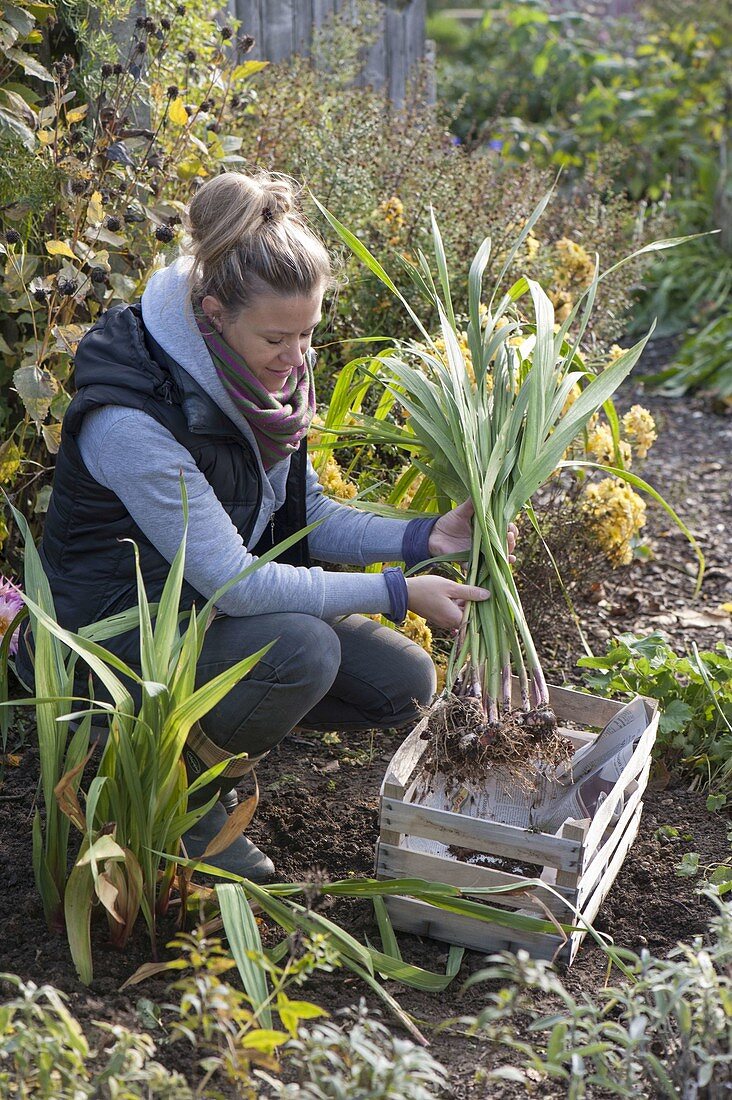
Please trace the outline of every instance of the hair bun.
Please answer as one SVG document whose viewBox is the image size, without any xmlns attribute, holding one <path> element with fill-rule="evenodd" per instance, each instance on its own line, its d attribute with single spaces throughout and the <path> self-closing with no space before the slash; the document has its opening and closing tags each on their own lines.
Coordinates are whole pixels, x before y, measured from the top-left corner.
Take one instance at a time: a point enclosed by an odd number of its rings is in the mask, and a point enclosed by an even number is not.
<svg viewBox="0 0 732 1100">
<path fill-rule="evenodd" d="M 194 262 L 191 269 L 191 288 L 202 297 L 208 294 L 216 297 L 228 308 L 240 308 L 256 293 L 267 287 L 285 295 L 311 293 L 314 288 L 322 290 L 332 282 L 330 261 L 324 245 L 308 226 L 296 202 L 300 187 L 289 177 L 261 170 L 250 176 L 235 172 L 226 172 L 205 182 L 194 195 L 188 207 L 186 222 Z"/>
<path fill-rule="evenodd" d="M 270 174 L 263 174 L 263 176 L 253 176 L 255 182 L 259 183 L 261 189 L 262 217 L 265 222 L 279 221 L 296 210 L 296 197 L 292 183 L 288 178 Z"/>
</svg>

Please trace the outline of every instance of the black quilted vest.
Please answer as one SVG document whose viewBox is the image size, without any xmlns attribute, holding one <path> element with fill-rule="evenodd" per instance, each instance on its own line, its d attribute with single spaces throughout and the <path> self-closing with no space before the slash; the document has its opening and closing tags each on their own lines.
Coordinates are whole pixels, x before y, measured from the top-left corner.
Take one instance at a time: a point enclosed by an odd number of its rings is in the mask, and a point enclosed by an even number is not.
<svg viewBox="0 0 732 1100">
<path fill-rule="evenodd" d="M 140 409 L 158 421 L 189 451 L 247 545 L 261 506 L 262 486 L 252 445 L 200 386 L 157 343 L 144 328 L 140 305 L 113 307 L 81 340 L 75 361 L 76 394 L 65 415 L 51 498 L 41 547 L 41 557 L 50 582 L 60 623 L 72 630 L 137 604 L 134 556 L 130 543 L 119 540 L 132 539 L 137 544 L 148 599 L 159 599 L 170 565 L 136 524 L 118 497 L 93 479 L 82 460 L 76 440 L 85 414 L 96 407 L 110 404 Z M 305 488 L 306 450 L 304 443 L 292 458 L 285 501 L 252 552 L 259 555 L 306 524 Z M 300 540 L 279 559 L 290 564 L 310 565 L 306 539 Z M 182 606 L 201 606 L 207 601 L 189 585 L 184 584 Z"/>
</svg>

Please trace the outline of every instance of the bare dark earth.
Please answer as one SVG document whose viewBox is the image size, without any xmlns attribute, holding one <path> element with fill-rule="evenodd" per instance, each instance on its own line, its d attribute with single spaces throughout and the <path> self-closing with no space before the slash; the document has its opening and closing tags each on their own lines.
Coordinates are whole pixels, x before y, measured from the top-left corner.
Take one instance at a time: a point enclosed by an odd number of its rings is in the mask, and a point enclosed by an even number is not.
<svg viewBox="0 0 732 1100">
<path fill-rule="evenodd" d="M 621 395 L 621 409 L 640 399 L 656 416 L 661 431 L 642 474 L 659 487 L 698 537 L 707 559 L 707 576 L 700 599 L 693 601 L 693 552 L 660 509 L 649 508 L 649 540 L 654 559 L 619 570 L 603 581 L 603 592 L 578 593 L 576 603 L 592 647 L 600 653 L 609 635 L 622 631 L 664 630 L 677 650 L 694 640 L 704 649 L 730 633 L 730 619 L 712 618 L 709 625 L 694 625 L 700 611 L 715 612 L 730 596 L 732 576 L 731 496 L 732 417 L 715 414 L 704 397 L 681 403 L 640 394 L 637 381 Z M 372 873 L 377 828 L 378 789 L 388 762 L 406 731 L 375 736 L 342 734 L 340 743 L 326 744 L 319 735 L 291 737 L 263 763 L 258 773 L 262 797 L 252 836 L 274 859 L 280 879 L 297 880 L 319 868 L 331 879 Z M 34 886 L 31 864 L 31 828 L 38 772 L 29 719 L 17 719 L 8 745 L 21 753 L 20 766 L 6 769 L 0 790 L 0 967 L 37 983 L 51 982 L 69 995 L 71 1009 L 85 1024 L 97 1018 L 142 1028 L 136 1006 L 142 996 L 162 1005 L 168 998 L 163 977 L 119 993 L 119 986 L 150 954 L 143 924 L 122 955 L 105 946 L 103 924 L 98 924 L 94 982 L 87 990 L 76 980 L 64 941 L 46 931 Z M 678 942 L 706 932 L 711 906 L 698 892 L 699 879 L 679 878 L 674 871 L 685 850 L 699 852 L 702 867 L 725 859 L 727 821 L 706 811 L 704 796 L 667 783 L 649 789 L 639 836 L 596 922 L 622 946 L 664 954 Z M 505 1063 L 506 1053 L 481 1040 L 462 1037 L 456 1028 L 434 1031 L 445 1019 L 478 1011 L 486 998 L 479 985 L 461 997 L 461 981 L 484 964 L 481 955 L 467 952 L 459 977 L 444 995 L 424 995 L 388 983 L 390 989 L 430 1038 L 432 1053 L 451 1069 L 450 1096 L 460 1098 L 516 1096 L 516 1085 L 488 1087 L 476 1079 L 476 1071 Z M 574 627 L 568 622 L 542 640 L 554 682 L 578 680 L 575 659 L 582 654 Z M 365 987 L 347 971 L 316 977 L 302 994 L 334 1011 L 365 996 Z M 574 992 L 597 990 L 605 980 L 606 958 L 593 944 L 586 941 L 566 980 Z M 325 910 L 354 932 L 378 939 L 369 903 L 342 901 Z M 446 947 L 404 935 L 404 958 L 432 969 L 445 965 Z M 167 1049 L 160 1031 L 160 1058 L 172 1066 L 193 1073 L 193 1061 L 182 1043 Z M 656 831 L 663 825 L 676 826 L 684 839 L 668 840 Z M 560 1086 L 542 1084 L 539 1096 L 563 1096 Z M 174 933 L 173 918 L 160 932 L 163 945 Z M 641 369 L 657 369 L 646 360 Z"/>
</svg>

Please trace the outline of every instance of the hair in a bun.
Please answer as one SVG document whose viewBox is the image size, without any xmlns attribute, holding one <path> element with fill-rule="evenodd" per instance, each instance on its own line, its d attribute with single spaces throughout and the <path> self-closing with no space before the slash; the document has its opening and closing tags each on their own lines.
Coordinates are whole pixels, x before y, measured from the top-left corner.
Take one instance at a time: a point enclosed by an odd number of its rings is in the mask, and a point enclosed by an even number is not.
<svg viewBox="0 0 732 1100">
<path fill-rule="evenodd" d="M 334 284 L 329 255 L 323 243 L 308 226 L 296 203 L 296 184 L 286 176 L 260 171 L 250 176 L 235 172 L 226 172 L 201 185 L 188 207 L 186 225 L 194 261 L 191 273 L 192 295 L 199 300 L 208 295 L 218 298 L 228 313 L 235 314 L 259 293 L 273 292 L 285 295 L 309 295 Z"/>
</svg>

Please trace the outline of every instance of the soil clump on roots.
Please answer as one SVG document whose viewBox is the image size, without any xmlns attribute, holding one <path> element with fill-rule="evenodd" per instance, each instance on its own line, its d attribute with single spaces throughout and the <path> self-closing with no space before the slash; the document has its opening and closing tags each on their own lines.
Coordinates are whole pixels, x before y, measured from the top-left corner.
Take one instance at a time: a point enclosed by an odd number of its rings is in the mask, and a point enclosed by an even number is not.
<svg viewBox="0 0 732 1100">
<path fill-rule="evenodd" d="M 559 733 L 555 714 L 547 707 L 527 711 L 518 709 L 505 713 L 498 722 L 488 722 L 481 700 L 475 697 L 451 694 L 443 697 L 427 713 L 427 723 L 421 737 L 429 742 L 421 761 L 422 776 L 430 784 L 439 774 L 448 784 L 481 783 L 491 769 L 501 768 L 511 782 L 525 792 L 535 789 L 541 775 L 551 774 L 560 764 L 568 765 L 573 751 L 571 743 Z"/>
</svg>

